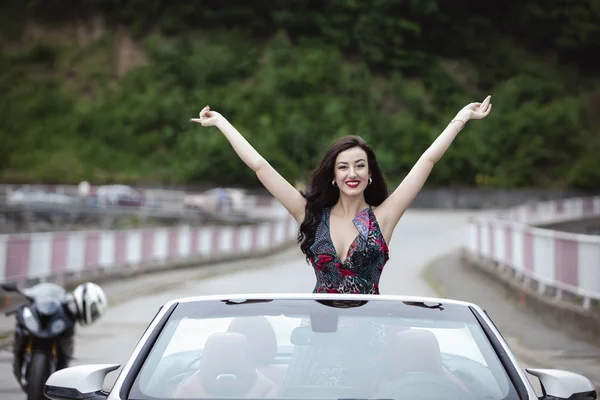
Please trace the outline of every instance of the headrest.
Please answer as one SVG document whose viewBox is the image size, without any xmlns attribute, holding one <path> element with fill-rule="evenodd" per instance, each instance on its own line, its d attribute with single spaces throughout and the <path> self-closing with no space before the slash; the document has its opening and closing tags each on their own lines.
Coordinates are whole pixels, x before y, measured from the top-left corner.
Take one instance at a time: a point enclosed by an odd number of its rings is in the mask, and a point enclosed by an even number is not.
<svg viewBox="0 0 600 400">
<path fill-rule="evenodd" d="M 391 337 L 389 342 L 390 350 L 392 373 L 396 376 L 400 376 L 408 372 L 419 372 L 442 373 L 444 372 L 439 344 L 435 335 L 430 331 L 418 329 L 413 329 L 402 331 Z"/>
<path fill-rule="evenodd" d="M 207 339 L 203 352 L 198 374 L 204 388 L 208 393 L 222 396 L 243 393 L 253 385 L 257 374 L 255 365 L 249 343 L 246 337 L 238 333 L 215 333 Z"/>
<path fill-rule="evenodd" d="M 259 365 L 263 364 L 267 364 L 273 361 L 277 354 L 277 340 L 275 332 L 271 324 L 267 318 L 263 316 L 256 316 L 252 317 L 245 317 L 235 318 L 231 323 L 228 329 L 229 333 L 239 333 L 243 335 L 248 339 L 256 361 Z"/>
</svg>

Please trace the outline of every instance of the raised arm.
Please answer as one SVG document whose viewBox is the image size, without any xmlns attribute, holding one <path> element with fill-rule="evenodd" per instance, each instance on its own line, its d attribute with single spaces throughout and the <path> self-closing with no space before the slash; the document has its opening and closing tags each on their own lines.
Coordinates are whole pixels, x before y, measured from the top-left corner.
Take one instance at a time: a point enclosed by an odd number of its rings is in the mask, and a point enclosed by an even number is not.
<svg viewBox="0 0 600 400">
<path fill-rule="evenodd" d="M 492 96 L 488 96 L 482 103 L 472 103 L 464 107 L 449 124 L 430 146 L 421 156 L 407 175 L 396 189 L 377 209 L 378 218 L 381 222 L 382 229 L 385 237 L 389 239 L 399 220 L 422 188 L 430 174 L 436 162 L 442 157 L 458 134 L 464 127 L 467 121 L 471 119 L 482 119 L 490 113 L 492 106 L 490 102 Z"/>
<path fill-rule="evenodd" d="M 217 112 L 211 110 L 207 105 L 200 113 L 200 118 L 195 118 L 191 121 L 202 124 L 202 126 L 216 126 L 224 135 L 227 138 L 234 150 L 246 165 L 254 171 L 261 182 L 265 187 L 287 210 L 295 219 L 300 224 L 304 218 L 305 208 L 305 199 L 300 192 L 281 176 L 250 144 L 230 122 Z"/>
</svg>

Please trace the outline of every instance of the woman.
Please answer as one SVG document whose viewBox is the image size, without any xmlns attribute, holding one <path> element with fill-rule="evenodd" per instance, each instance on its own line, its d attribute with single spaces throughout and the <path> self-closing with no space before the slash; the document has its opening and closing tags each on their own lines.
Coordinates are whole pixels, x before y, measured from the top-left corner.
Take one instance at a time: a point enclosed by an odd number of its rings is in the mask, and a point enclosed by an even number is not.
<svg viewBox="0 0 600 400">
<path fill-rule="evenodd" d="M 313 173 L 306 193 L 302 193 L 285 180 L 244 138 L 222 115 L 206 106 L 193 121 L 206 127 L 215 126 L 224 134 L 240 158 L 254 171 L 264 186 L 288 211 L 300 226 L 298 238 L 301 249 L 315 270 L 316 278 L 315 293 L 334 293 L 379 294 L 379 280 L 384 266 L 389 258 L 387 245 L 398 222 L 424 184 L 436 162 L 441 158 L 457 135 L 470 119 L 482 119 L 490 113 L 492 107 L 490 95 L 481 103 L 471 103 L 463 108 L 419 159 L 395 191 L 388 196 L 387 186 L 373 151 L 359 136 L 342 137 L 333 144 Z"/>
<path fill-rule="evenodd" d="M 301 193 L 282 177 L 243 137 L 225 118 L 207 106 L 200 112 L 200 118 L 191 120 L 206 126 L 216 126 L 226 137 L 240 158 L 254 171 L 264 186 L 288 211 L 300 226 L 298 238 L 301 249 L 315 270 L 316 278 L 315 293 L 336 293 L 379 294 L 379 280 L 384 266 L 389 258 L 387 245 L 398 222 L 424 184 L 434 165 L 444 154 L 456 136 L 464 127 L 468 120 L 485 118 L 491 111 L 490 95 L 481 103 L 471 103 L 464 107 L 420 158 L 396 190 L 388 196 L 387 186 L 373 151 L 359 136 L 343 136 L 331 146 L 313 173 L 305 194 Z M 363 384 L 365 388 L 372 387 L 378 379 L 386 342 L 385 327 L 379 324 L 359 323 L 355 328 L 356 339 L 336 345 L 295 346 L 286 382 L 288 391 L 296 385 L 341 388 Z M 309 321 L 303 321 L 302 326 L 309 326 Z"/>
</svg>

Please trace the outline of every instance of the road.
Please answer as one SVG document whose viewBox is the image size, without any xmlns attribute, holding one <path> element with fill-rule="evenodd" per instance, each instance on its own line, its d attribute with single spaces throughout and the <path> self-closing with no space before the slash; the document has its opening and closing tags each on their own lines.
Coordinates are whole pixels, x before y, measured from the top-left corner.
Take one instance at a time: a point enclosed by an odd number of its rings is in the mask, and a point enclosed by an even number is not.
<svg viewBox="0 0 600 400">
<path fill-rule="evenodd" d="M 304 260 L 298 248 L 294 248 L 259 261 L 248 261 L 248 267 L 236 272 L 193 279 L 188 271 L 177 284 L 156 293 L 150 292 L 112 307 L 105 317 L 95 325 L 80 329 L 77 336 L 75 365 L 91 363 L 125 363 L 138 339 L 160 305 L 171 299 L 181 296 L 244 292 L 311 292 L 314 285 L 314 273 Z M 469 212 L 453 211 L 430 211 L 408 210 L 397 228 L 390 243 L 390 259 L 383 273 L 380 288 L 383 294 L 427 295 L 436 296 L 435 292 L 421 277 L 422 268 L 431 260 L 462 245 L 465 237 L 465 226 Z M 21 400 L 25 398 L 18 388 L 11 371 L 11 354 L 3 350 L 0 357 L 0 397 L 4 400 Z M 105 388 L 111 387 L 118 373 L 114 372 L 107 377 Z M 158 281 L 182 272 L 173 272 L 162 277 L 159 273 L 151 279 Z M 215 268 L 226 268 L 225 264 Z"/>
</svg>

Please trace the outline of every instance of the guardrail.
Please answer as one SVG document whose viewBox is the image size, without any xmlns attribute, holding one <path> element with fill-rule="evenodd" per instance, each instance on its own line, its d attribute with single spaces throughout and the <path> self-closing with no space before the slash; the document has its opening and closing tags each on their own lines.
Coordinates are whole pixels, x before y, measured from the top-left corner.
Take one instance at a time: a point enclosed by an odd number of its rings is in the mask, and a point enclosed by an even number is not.
<svg viewBox="0 0 600 400">
<path fill-rule="evenodd" d="M 498 218 L 524 223 L 531 225 L 540 225 L 564 222 L 575 220 L 580 220 L 600 216 L 600 196 L 596 197 L 586 197 L 554 200 L 550 201 L 524 204 L 510 209 L 509 210 L 498 214 Z"/>
<path fill-rule="evenodd" d="M 467 255 L 480 261 L 494 263 L 503 269 L 509 270 L 517 277 L 523 280 L 524 285 L 536 285 L 539 294 L 550 294 L 560 299 L 569 295 L 576 301 L 581 301 L 584 308 L 589 309 L 593 300 L 600 301 L 600 236 L 569 233 L 531 226 L 575 220 L 581 220 L 600 215 L 600 196 L 560 200 L 556 200 L 519 206 L 498 214 L 493 218 L 471 218 L 468 224 L 466 249 Z"/>
<path fill-rule="evenodd" d="M 197 227 L 181 226 L 170 228 L 133 229 L 123 230 L 99 230 L 33 233 L 0 235 L 0 281 L 11 281 L 25 284 L 32 280 L 62 280 L 66 277 L 100 274 L 106 275 L 124 268 L 149 269 L 168 264 L 201 262 L 247 256 L 272 250 L 288 243 L 296 238 L 297 224 L 289 214 L 284 214 L 280 220 L 252 225 L 230 226 L 209 226 Z"/>
</svg>

